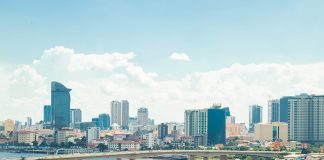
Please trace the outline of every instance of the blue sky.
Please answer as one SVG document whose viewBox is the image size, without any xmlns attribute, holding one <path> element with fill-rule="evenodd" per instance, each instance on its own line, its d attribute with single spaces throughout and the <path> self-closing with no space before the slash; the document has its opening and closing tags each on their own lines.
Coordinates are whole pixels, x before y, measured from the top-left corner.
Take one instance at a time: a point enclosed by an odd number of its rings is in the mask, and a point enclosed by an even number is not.
<svg viewBox="0 0 324 160">
<path fill-rule="evenodd" d="M 176 66 L 180 74 L 192 71 L 203 71 L 211 69 L 217 69 L 229 66 L 234 63 L 280 63 L 289 62 L 299 64 L 317 62 L 323 58 L 324 22 L 323 14 L 324 1 L 291 1 L 287 0 L 261 1 L 152 1 L 69 1 L 57 1 L 0 1 L 0 10 L 1 27 L 0 34 L 0 60 L 9 63 L 27 63 L 39 57 L 44 49 L 60 45 L 72 48 L 82 53 L 126 52 L 133 51 L 137 56 L 135 61 L 149 70 L 162 72 L 166 74 Z M 185 52 L 192 58 L 192 62 L 179 64 L 168 60 L 168 55 L 173 52 Z"/>
<path fill-rule="evenodd" d="M 0 120 L 12 116 L 21 120 L 28 115 L 41 119 L 41 113 L 35 113 L 28 109 L 38 110 L 45 104 L 50 103 L 49 86 L 51 80 L 58 80 L 72 89 L 73 106 L 79 106 L 88 113 L 85 117 L 89 119 L 99 112 L 107 112 L 108 101 L 118 99 L 130 99 L 131 113 L 136 113 L 136 107 L 148 106 L 154 119 L 161 122 L 166 119 L 182 121 L 184 109 L 190 109 L 196 107 L 205 107 L 215 102 L 220 102 L 230 107 L 240 122 L 247 122 L 248 105 L 256 103 L 266 107 L 269 96 L 276 98 L 287 95 L 294 95 L 303 92 L 324 94 L 324 79 L 321 73 L 324 68 L 324 16 L 324 1 L 318 0 L 305 1 L 299 0 L 273 0 L 269 1 L 251 0 L 241 1 L 233 0 L 215 1 L 163 0 L 159 1 L 145 0 L 114 0 L 71 1 L 63 0 L 50 1 L 36 0 L 29 1 L 1 0 L 0 5 L 0 103 L 10 109 L 5 113 L 0 113 Z M 172 53 L 185 53 L 191 61 L 181 61 L 169 59 Z M 166 109 L 174 110 L 175 116 L 163 113 Z M 118 54 L 103 54 L 114 52 Z M 243 107 L 246 112 L 241 113 Z M 15 113 L 20 109 L 22 113 Z M 91 109 L 95 106 L 96 110 Z"/>
</svg>

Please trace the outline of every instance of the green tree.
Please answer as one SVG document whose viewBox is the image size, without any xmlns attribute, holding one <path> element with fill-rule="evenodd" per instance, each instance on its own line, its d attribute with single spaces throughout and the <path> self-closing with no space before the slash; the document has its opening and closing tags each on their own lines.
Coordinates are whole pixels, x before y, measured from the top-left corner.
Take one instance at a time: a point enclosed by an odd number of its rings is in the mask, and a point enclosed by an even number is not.
<svg viewBox="0 0 324 160">
<path fill-rule="evenodd" d="M 37 141 L 33 141 L 32 143 L 34 147 L 38 147 L 38 142 Z"/>
<path fill-rule="evenodd" d="M 102 152 L 108 149 L 107 145 L 103 144 L 105 143 L 101 143 L 97 145 L 99 146 L 95 147 L 98 148 L 100 152 Z"/>
</svg>

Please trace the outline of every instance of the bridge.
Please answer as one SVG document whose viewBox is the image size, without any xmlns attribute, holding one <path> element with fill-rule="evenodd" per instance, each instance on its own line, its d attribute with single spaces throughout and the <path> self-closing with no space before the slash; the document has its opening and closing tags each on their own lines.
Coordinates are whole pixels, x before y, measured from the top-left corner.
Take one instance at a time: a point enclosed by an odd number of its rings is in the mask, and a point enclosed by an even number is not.
<svg viewBox="0 0 324 160">
<path fill-rule="evenodd" d="M 269 151 L 236 151 L 214 150 L 153 150 L 151 151 L 138 151 L 116 152 L 104 152 L 96 153 L 80 154 L 58 155 L 49 156 L 43 157 L 38 157 L 26 158 L 26 160 L 80 160 L 90 158 L 115 158 L 119 159 L 123 158 L 127 159 L 132 160 L 140 158 L 150 157 L 160 155 L 188 155 L 190 160 L 194 160 L 195 157 L 204 157 L 204 160 L 208 160 L 208 158 L 216 157 L 220 157 L 221 160 L 226 160 L 228 155 L 245 155 L 250 156 L 255 160 L 259 157 L 268 157 L 268 158 L 286 155 L 290 153 L 285 152 Z"/>
</svg>

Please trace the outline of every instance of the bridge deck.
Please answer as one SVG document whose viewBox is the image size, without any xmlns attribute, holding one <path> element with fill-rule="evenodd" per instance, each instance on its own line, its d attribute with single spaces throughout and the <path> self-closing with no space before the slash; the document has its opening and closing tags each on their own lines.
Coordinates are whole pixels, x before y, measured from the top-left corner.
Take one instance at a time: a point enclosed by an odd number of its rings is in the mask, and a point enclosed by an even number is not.
<svg viewBox="0 0 324 160">
<path fill-rule="evenodd" d="M 154 151 L 139 151 L 117 152 L 108 152 L 94 153 L 84 154 L 62 155 L 57 155 L 42 157 L 36 157 L 26 158 L 26 160 L 56 160 L 65 159 L 67 160 L 93 158 L 101 158 L 105 157 L 114 158 L 124 158 L 133 159 L 146 157 L 151 156 L 167 154 L 175 154 L 190 155 L 195 156 L 212 157 L 224 155 L 249 155 L 265 157 L 274 157 L 280 155 L 285 155 L 290 154 L 286 152 L 266 151 L 235 151 L 213 150 L 156 150 Z"/>
</svg>

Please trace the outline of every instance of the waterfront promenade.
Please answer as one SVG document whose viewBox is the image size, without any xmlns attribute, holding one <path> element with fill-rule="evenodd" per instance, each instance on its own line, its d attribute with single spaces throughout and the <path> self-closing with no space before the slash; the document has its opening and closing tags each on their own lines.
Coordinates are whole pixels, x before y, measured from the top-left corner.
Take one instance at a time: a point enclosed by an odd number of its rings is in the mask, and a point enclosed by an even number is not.
<svg viewBox="0 0 324 160">
<path fill-rule="evenodd" d="M 257 157 L 272 157 L 283 156 L 288 154 L 290 154 L 286 152 L 268 151 L 234 151 L 212 150 L 155 150 L 153 151 L 138 151 L 116 152 L 103 152 L 97 153 L 79 154 L 61 155 L 57 155 L 42 157 L 36 157 L 26 158 L 26 160 L 78 160 L 90 158 L 124 158 L 132 160 L 140 158 L 149 157 L 153 156 L 169 154 L 178 155 L 188 155 L 190 158 L 192 160 L 196 157 L 204 157 L 204 160 L 207 160 L 208 158 L 215 157 L 220 157 L 221 160 L 226 160 L 228 155 L 245 155 L 252 156 L 253 159 L 257 159 Z"/>
</svg>

